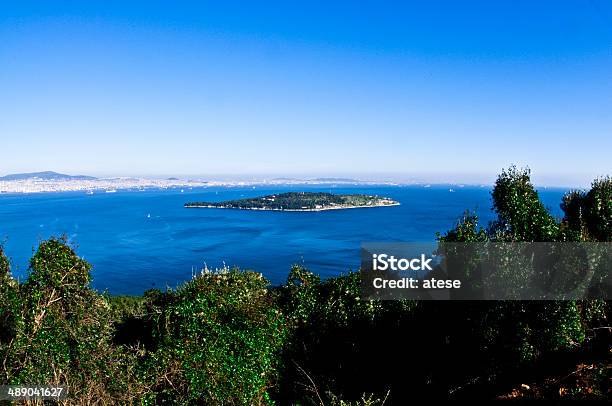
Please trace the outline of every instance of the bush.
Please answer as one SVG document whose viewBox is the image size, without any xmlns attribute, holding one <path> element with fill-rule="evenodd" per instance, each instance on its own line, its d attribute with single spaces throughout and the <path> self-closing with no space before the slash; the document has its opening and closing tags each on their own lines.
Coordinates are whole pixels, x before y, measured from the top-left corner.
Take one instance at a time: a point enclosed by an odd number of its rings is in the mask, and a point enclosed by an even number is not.
<svg viewBox="0 0 612 406">
<path fill-rule="evenodd" d="M 526 242 L 537 241 L 555 241 L 559 231 L 559 226 L 540 201 L 538 194 L 531 183 L 529 169 L 519 169 L 513 166 L 506 170 L 502 171 L 497 180 L 492 195 L 494 208 L 498 215 L 498 220 L 495 226 L 497 232 L 512 241 L 522 241 Z"/>
<path fill-rule="evenodd" d="M 125 363 L 130 357 L 112 346 L 112 321 L 110 317 L 108 303 L 99 295 L 88 287 L 90 265 L 78 257 L 63 239 L 52 239 L 41 243 L 30 263 L 30 271 L 26 282 L 17 288 L 18 292 L 17 298 L 13 297 L 8 307 L 13 316 L 11 323 L 12 334 L 9 343 L 3 341 L 1 351 L 5 360 L 3 367 L 4 382 L 10 384 L 24 384 L 41 383 L 65 386 L 71 398 L 84 402 L 115 399 L 112 394 L 121 394 L 121 398 L 129 394 L 124 390 L 130 383 Z M 16 282 L 9 282 L 13 287 Z"/>
<path fill-rule="evenodd" d="M 204 272 L 175 291 L 166 293 L 167 306 L 156 306 L 159 315 L 155 321 L 157 350 L 151 354 L 147 363 L 146 375 L 153 379 L 154 392 L 149 398 L 154 403 L 167 400 L 175 404 L 266 404 L 270 402 L 269 393 L 275 382 L 279 353 L 286 337 L 285 319 L 273 302 L 267 289 L 268 283 L 259 273 L 234 270 L 222 270 L 214 272 Z M 164 298 L 157 296 L 155 300 L 163 302 Z"/>
<path fill-rule="evenodd" d="M 612 178 L 607 177 L 593 181 L 591 189 L 587 192 L 579 191 L 573 191 L 566 194 L 561 205 L 565 215 L 563 221 L 563 225 L 570 240 L 590 241 L 612 241 Z"/>
<path fill-rule="evenodd" d="M 412 340 L 404 335 L 413 319 L 416 302 L 412 301 L 389 302 L 361 300 L 360 273 L 353 272 L 323 281 L 317 276 L 300 266 L 294 266 L 289 274 L 287 283 L 276 290 L 277 299 L 291 326 L 291 334 L 283 354 L 283 366 L 280 390 L 275 396 L 284 404 L 289 401 L 307 404 L 347 404 L 354 403 L 377 404 L 369 397 L 364 397 L 364 393 L 382 393 L 382 399 L 394 380 L 405 378 L 409 371 L 391 378 L 393 366 L 405 365 L 407 353 L 394 357 L 392 361 L 385 357 L 384 351 L 389 348 L 390 337 L 402 337 L 407 347 Z M 370 371 L 380 371 L 373 375 Z M 365 398 L 373 403 L 364 402 Z"/>
<path fill-rule="evenodd" d="M 6 347 L 15 336 L 18 321 L 17 317 L 19 313 L 20 306 L 19 287 L 16 280 L 13 279 L 10 272 L 10 265 L 8 259 L 4 253 L 3 247 L 0 244 L 0 355 L 4 352 Z"/>
</svg>

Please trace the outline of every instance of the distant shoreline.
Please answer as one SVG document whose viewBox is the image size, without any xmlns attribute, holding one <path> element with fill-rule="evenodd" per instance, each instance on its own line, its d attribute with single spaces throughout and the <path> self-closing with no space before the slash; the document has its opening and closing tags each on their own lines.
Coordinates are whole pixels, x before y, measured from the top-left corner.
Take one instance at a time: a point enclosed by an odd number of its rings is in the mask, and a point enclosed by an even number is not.
<svg viewBox="0 0 612 406">
<path fill-rule="evenodd" d="M 108 190 L 136 190 L 204 187 L 266 187 L 289 186 L 341 186 L 345 187 L 358 186 L 400 186 L 401 184 L 390 182 L 380 182 L 358 181 L 348 182 L 344 181 L 306 180 L 298 180 L 224 181 L 170 178 L 166 179 L 132 178 L 108 178 L 73 180 L 49 180 L 34 178 L 15 180 L 0 180 L 0 193 L 5 194 L 9 193 L 24 194 L 55 192 L 104 192 Z"/>
</svg>

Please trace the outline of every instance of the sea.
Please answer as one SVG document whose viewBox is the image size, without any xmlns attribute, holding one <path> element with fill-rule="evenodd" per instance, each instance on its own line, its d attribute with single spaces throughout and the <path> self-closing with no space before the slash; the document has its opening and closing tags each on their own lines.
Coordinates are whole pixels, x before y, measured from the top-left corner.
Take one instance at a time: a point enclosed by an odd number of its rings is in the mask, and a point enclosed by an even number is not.
<svg viewBox="0 0 612 406">
<path fill-rule="evenodd" d="M 427 185 L 396 186 L 288 185 L 281 186 L 178 188 L 139 190 L 120 190 L 115 193 L 96 192 L 91 195 L 84 192 L 68 192 L 0 195 L 0 241 L 10 259 L 13 275 L 21 280 L 27 278 L 30 259 L 39 242 L 53 236 L 66 236 L 78 254 L 92 265 L 92 288 L 118 295 L 140 294 L 151 288 L 176 288 L 190 279 L 204 268 L 237 267 L 262 273 L 274 286 L 284 282 L 292 265 L 299 264 L 326 278 L 359 269 L 361 244 L 365 242 L 434 242 L 437 232 L 443 233 L 453 227 L 466 210 L 475 211 L 484 227 L 494 218 L 490 186 Z M 194 201 L 219 201 L 266 195 L 288 191 L 318 191 L 336 193 L 359 193 L 389 197 L 400 202 L 399 206 L 308 212 L 292 212 L 183 208 L 184 203 Z M 541 199 L 553 215 L 561 218 L 560 201 L 566 189 L 538 189 Z"/>
</svg>

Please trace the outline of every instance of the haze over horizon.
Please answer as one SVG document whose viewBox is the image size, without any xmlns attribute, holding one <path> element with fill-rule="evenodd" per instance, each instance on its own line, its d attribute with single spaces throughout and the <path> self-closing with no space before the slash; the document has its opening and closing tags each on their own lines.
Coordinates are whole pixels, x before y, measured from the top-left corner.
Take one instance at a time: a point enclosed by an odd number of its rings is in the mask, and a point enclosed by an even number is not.
<svg viewBox="0 0 612 406">
<path fill-rule="evenodd" d="M 35 171 L 20 173 L 0 173 L 0 182 L 4 176 L 21 175 L 32 175 L 47 172 L 74 177 L 88 177 L 92 176 L 99 179 L 136 177 L 134 178 L 164 179 L 177 177 L 183 179 L 202 180 L 224 182 L 249 182 L 286 180 L 291 181 L 308 181 L 341 179 L 345 181 L 352 180 L 364 182 L 372 182 L 406 184 L 425 184 L 429 183 L 442 185 L 447 184 L 480 186 L 485 185 L 493 185 L 498 174 L 487 175 L 481 174 L 454 174 L 430 173 L 396 174 L 346 173 L 333 175 L 319 174 L 294 174 L 290 176 L 284 176 L 280 174 L 165 174 L 156 175 L 136 174 L 109 174 L 61 173 L 54 171 Z M 592 180 L 582 181 L 576 176 L 564 179 L 563 183 L 549 177 L 536 175 L 532 173 L 532 181 L 537 187 L 588 188 Z"/>
<path fill-rule="evenodd" d="M 587 186 L 593 178 L 611 173 L 612 127 L 612 5 L 603 1 L 570 4 L 554 2 L 429 2 L 425 5 L 399 5 L 388 2 L 289 5 L 280 1 L 263 4 L 198 2 L 78 2 L 7 2 L 0 10 L 0 136 L 2 143 L 0 174 L 53 170 L 61 173 L 100 176 L 220 176 L 249 177 L 272 176 L 353 177 L 396 180 L 410 177 L 423 182 L 492 183 L 501 169 L 513 164 L 531 167 L 534 181 L 541 185 Z"/>
</svg>

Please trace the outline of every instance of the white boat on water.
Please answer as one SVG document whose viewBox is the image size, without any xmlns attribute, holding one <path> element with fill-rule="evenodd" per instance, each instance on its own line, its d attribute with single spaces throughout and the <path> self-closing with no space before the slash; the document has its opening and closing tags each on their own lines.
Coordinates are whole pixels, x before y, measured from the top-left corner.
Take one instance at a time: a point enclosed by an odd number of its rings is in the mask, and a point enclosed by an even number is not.
<svg viewBox="0 0 612 406">
<path fill-rule="evenodd" d="M 115 193 L 118 191 L 115 189 L 108 189 L 110 190 L 106 190 L 105 193 Z"/>
<path fill-rule="evenodd" d="M 92 195 L 95 193 L 91 190 L 90 190 L 85 193 L 88 195 Z"/>
</svg>

